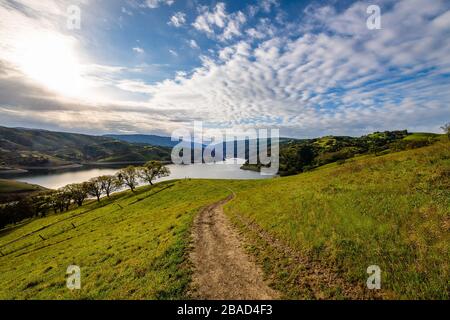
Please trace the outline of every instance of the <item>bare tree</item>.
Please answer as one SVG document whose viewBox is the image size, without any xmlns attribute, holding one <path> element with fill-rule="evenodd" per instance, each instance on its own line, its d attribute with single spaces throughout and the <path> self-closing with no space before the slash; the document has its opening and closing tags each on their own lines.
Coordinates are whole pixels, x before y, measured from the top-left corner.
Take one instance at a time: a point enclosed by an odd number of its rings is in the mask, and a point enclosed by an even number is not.
<svg viewBox="0 0 450 320">
<path fill-rule="evenodd" d="M 103 193 L 103 189 L 102 182 L 99 178 L 92 178 L 86 184 L 87 191 L 89 195 L 94 196 L 96 197 L 98 202 L 100 202 L 100 199 Z"/>
<path fill-rule="evenodd" d="M 108 198 L 110 197 L 111 193 L 115 191 L 120 188 L 120 181 L 118 181 L 117 177 L 111 175 L 107 175 L 103 176 L 97 177 L 100 182 L 103 190 L 106 194 Z"/>
<path fill-rule="evenodd" d="M 139 174 L 140 178 L 147 182 L 151 185 L 153 185 L 153 181 L 157 178 L 168 176 L 170 175 L 170 170 L 160 162 L 158 161 L 149 161 L 143 166 L 139 168 Z"/>
<path fill-rule="evenodd" d="M 133 193 L 138 183 L 137 178 L 138 180 L 138 170 L 133 166 L 129 166 L 129 167 L 122 169 L 117 173 L 117 177 L 121 183 L 129 187 Z"/>
</svg>

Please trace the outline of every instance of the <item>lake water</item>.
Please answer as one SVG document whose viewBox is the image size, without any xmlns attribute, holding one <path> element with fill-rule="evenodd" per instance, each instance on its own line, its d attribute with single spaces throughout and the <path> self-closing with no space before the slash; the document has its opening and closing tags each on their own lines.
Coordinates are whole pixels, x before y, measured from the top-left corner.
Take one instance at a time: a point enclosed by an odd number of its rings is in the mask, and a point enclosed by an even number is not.
<svg viewBox="0 0 450 320">
<path fill-rule="evenodd" d="M 246 170 L 241 170 L 240 167 L 243 161 L 240 159 L 229 159 L 224 162 L 226 163 L 216 164 L 171 165 L 168 165 L 171 172 L 170 176 L 155 180 L 160 181 L 175 179 L 192 178 L 209 179 L 260 179 L 271 178 L 271 176 L 265 176 L 257 172 Z M 82 168 L 62 171 L 48 172 L 37 172 L 13 175 L 6 177 L 12 179 L 38 185 L 52 189 L 56 189 L 72 183 L 79 183 L 87 181 L 92 178 L 104 175 L 113 175 L 121 168 L 103 168 Z"/>
</svg>

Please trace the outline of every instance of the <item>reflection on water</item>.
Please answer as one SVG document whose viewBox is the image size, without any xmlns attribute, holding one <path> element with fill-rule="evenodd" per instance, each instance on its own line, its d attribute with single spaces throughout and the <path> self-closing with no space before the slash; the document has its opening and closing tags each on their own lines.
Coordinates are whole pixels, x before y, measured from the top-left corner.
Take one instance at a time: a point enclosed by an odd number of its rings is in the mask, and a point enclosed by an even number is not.
<svg viewBox="0 0 450 320">
<path fill-rule="evenodd" d="M 168 165 L 172 175 L 156 180 L 158 181 L 187 178 L 220 179 L 259 179 L 270 178 L 270 176 L 264 176 L 257 172 L 239 169 L 243 162 L 242 159 L 227 159 L 223 164 L 205 164 L 183 165 Z M 95 177 L 103 175 L 114 175 L 120 168 L 104 168 L 88 168 L 74 169 L 69 171 L 57 172 L 49 172 L 29 173 L 9 176 L 8 178 L 33 184 L 40 185 L 47 188 L 55 189 L 73 183 L 78 183 L 83 182 Z"/>
</svg>

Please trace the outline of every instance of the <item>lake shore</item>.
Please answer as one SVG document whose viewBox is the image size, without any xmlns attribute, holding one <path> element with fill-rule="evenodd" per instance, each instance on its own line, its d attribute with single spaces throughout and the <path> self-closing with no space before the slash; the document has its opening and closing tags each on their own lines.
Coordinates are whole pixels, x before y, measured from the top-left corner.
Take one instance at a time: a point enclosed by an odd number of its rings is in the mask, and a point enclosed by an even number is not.
<svg viewBox="0 0 450 320">
<path fill-rule="evenodd" d="M 71 183 L 79 183 L 87 181 L 92 178 L 104 175 L 115 175 L 118 170 L 132 164 L 128 163 L 105 163 L 99 166 L 96 162 L 88 165 L 78 166 L 74 168 L 66 168 L 66 170 L 35 170 L 24 173 L 7 175 L 2 177 L 12 180 L 15 180 L 43 186 L 50 189 L 56 189 Z M 265 179 L 269 176 L 263 176 L 258 172 L 240 169 L 242 163 L 237 163 L 231 158 L 227 163 L 206 164 L 179 165 L 171 164 L 167 165 L 171 172 L 170 176 L 159 179 L 157 181 L 173 179 L 182 179 L 186 178 L 201 179 Z"/>
<path fill-rule="evenodd" d="M 54 172 L 75 169 L 79 169 L 86 168 L 86 169 L 98 167 L 114 167 L 119 166 L 124 167 L 130 165 L 138 166 L 145 164 L 145 161 L 125 161 L 123 162 L 87 162 L 78 164 L 78 163 L 71 164 L 58 166 L 37 166 L 33 167 L 29 166 L 11 167 L 0 167 L 0 176 L 12 175 L 19 174 L 24 174 L 32 172 Z M 161 161 L 164 165 L 168 165 L 173 163 L 170 161 Z"/>
<path fill-rule="evenodd" d="M 0 171 L 0 177 L 2 174 L 6 175 L 10 174 L 14 174 L 27 173 L 28 171 L 28 170 L 12 168 L 1 168 Z"/>
</svg>

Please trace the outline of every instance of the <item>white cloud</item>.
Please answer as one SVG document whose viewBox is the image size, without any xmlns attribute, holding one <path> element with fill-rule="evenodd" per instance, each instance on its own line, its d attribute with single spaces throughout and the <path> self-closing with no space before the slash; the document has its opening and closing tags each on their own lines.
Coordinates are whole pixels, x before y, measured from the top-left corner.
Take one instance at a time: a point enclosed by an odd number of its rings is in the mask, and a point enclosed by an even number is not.
<svg viewBox="0 0 450 320">
<path fill-rule="evenodd" d="M 146 0 L 145 2 L 145 6 L 151 9 L 154 9 L 159 7 L 162 5 L 166 5 L 170 6 L 176 1 L 172 0 Z"/>
<path fill-rule="evenodd" d="M 244 32 L 243 25 L 247 22 L 237 13 L 227 14 L 224 6 L 218 4 L 212 11 L 203 7 L 194 23 L 197 30 L 205 32 L 212 38 L 224 41 L 208 56 L 201 56 L 202 66 L 188 72 L 178 72 L 174 78 L 151 84 L 142 80 L 128 79 L 130 68 L 89 63 L 82 64 L 81 75 L 94 89 L 99 88 L 109 95 L 82 100 L 69 99 L 43 88 L 25 76 L 22 71 L 10 65 L 16 49 L 13 37 L 17 30 L 29 32 L 43 29 L 58 33 L 59 38 L 77 44 L 77 40 L 57 31 L 52 23 L 39 20 L 30 20 L 29 14 L 13 14 L 12 7 L 0 7 L 0 125 L 21 125 L 25 123 L 52 128 L 60 128 L 90 132 L 133 131 L 168 131 L 196 120 L 203 120 L 211 126 L 240 127 L 281 127 L 284 134 L 303 136 L 314 136 L 330 134 L 360 134 L 376 130 L 407 128 L 413 130 L 438 131 L 439 126 L 450 118 L 450 78 L 450 44 L 448 40 L 450 3 L 442 1 L 414 0 L 392 1 L 382 0 L 389 4 L 382 12 L 382 30 L 368 30 L 365 25 L 367 3 L 357 2 L 341 13 L 328 6 L 308 8 L 306 16 L 297 21 L 297 33 L 293 35 L 265 18 Z M 48 3 L 48 12 L 57 12 L 59 8 Z M 192 47 L 198 44 L 193 40 L 184 40 Z M 239 21 L 240 25 L 235 25 L 230 21 Z"/>
<path fill-rule="evenodd" d="M 261 12 L 266 13 L 266 14 L 271 12 L 273 7 L 274 8 L 275 8 L 279 6 L 279 4 L 278 0 L 260 0 L 255 4 L 253 5 L 249 5 L 247 8 L 248 14 L 252 17 L 256 16 L 257 14 Z"/>
<path fill-rule="evenodd" d="M 175 51 L 171 49 L 169 49 L 169 53 L 174 56 L 176 56 L 174 57 L 178 56 L 178 53 Z"/>
<path fill-rule="evenodd" d="M 441 16 L 445 16 L 447 8 L 443 4 L 427 11 L 410 10 L 409 4 L 403 0 L 383 14 L 383 30 L 369 32 L 365 27 L 365 5 L 356 4 L 340 14 L 326 8 L 317 8 L 328 15 L 325 21 L 315 19 L 314 23 L 326 24 L 332 33 L 306 33 L 294 39 L 278 36 L 273 37 L 252 48 L 249 43 L 242 41 L 232 46 L 224 47 L 218 54 L 218 60 L 205 57 L 202 67 L 195 70 L 190 76 L 157 84 L 150 104 L 181 107 L 212 123 L 243 127 L 247 123 L 288 128 L 291 133 L 307 136 L 327 134 L 358 134 L 374 130 L 402 128 L 423 128 L 436 131 L 443 118 L 450 118 L 448 106 L 450 102 L 449 81 L 444 79 L 438 80 L 441 74 L 450 70 L 450 45 L 443 40 L 447 37 L 443 23 L 436 23 Z M 430 70 L 418 78 L 409 78 L 420 70 Z M 426 6 L 425 0 L 415 2 L 414 7 Z M 407 21 L 416 21 L 415 26 L 412 30 Z M 436 16 L 435 20 L 426 19 L 430 14 Z M 310 11 L 310 16 L 319 15 L 317 11 Z"/>
<path fill-rule="evenodd" d="M 140 80 L 122 80 L 118 82 L 117 87 L 125 91 L 127 91 L 135 93 L 152 93 L 153 91 L 153 87 Z"/>
<path fill-rule="evenodd" d="M 133 16 L 133 12 L 129 10 L 124 7 L 121 7 L 121 12 L 130 16 Z"/>
<path fill-rule="evenodd" d="M 199 49 L 199 47 L 196 41 L 192 39 L 188 41 L 189 46 L 193 49 Z"/>
<path fill-rule="evenodd" d="M 266 37 L 264 33 L 257 30 L 258 29 L 252 28 L 250 28 L 246 30 L 246 33 L 252 38 L 258 39 L 262 39 Z"/>
<path fill-rule="evenodd" d="M 279 4 L 277 0 L 261 0 L 259 4 L 262 10 L 267 13 L 271 11 L 272 7 L 276 7 L 280 5 Z"/>
<path fill-rule="evenodd" d="M 223 33 L 219 38 L 219 39 L 224 40 L 229 40 L 233 38 L 234 36 L 238 36 L 242 35 L 241 30 L 242 25 L 246 22 L 246 18 L 244 14 L 242 12 L 238 11 L 236 14 L 230 17 L 227 25 Z"/>
<path fill-rule="evenodd" d="M 231 40 L 233 37 L 242 35 L 241 30 L 243 24 L 245 24 L 247 19 L 244 13 L 240 11 L 229 14 L 226 11 L 226 5 L 222 2 L 218 2 L 212 12 L 208 6 L 202 6 L 198 8 L 200 13 L 193 24 L 192 24 L 196 30 L 203 32 L 212 37 L 215 36 L 221 41 Z M 217 35 L 215 31 L 215 30 L 217 30 Z"/>
<path fill-rule="evenodd" d="M 137 53 L 139 54 L 143 54 L 145 51 L 143 48 L 139 47 L 133 47 L 132 50 Z"/>
<path fill-rule="evenodd" d="M 276 28 L 273 25 L 268 18 L 261 18 L 258 22 L 255 27 L 247 29 L 245 32 L 251 39 L 256 40 L 261 40 L 267 38 L 274 37 L 277 32 Z"/>
<path fill-rule="evenodd" d="M 186 14 L 181 12 L 177 12 L 169 19 L 171 20 L 167 23 L 175 27 L 180 27 L 185 24 L 186 20 Z"/>
</svg>

